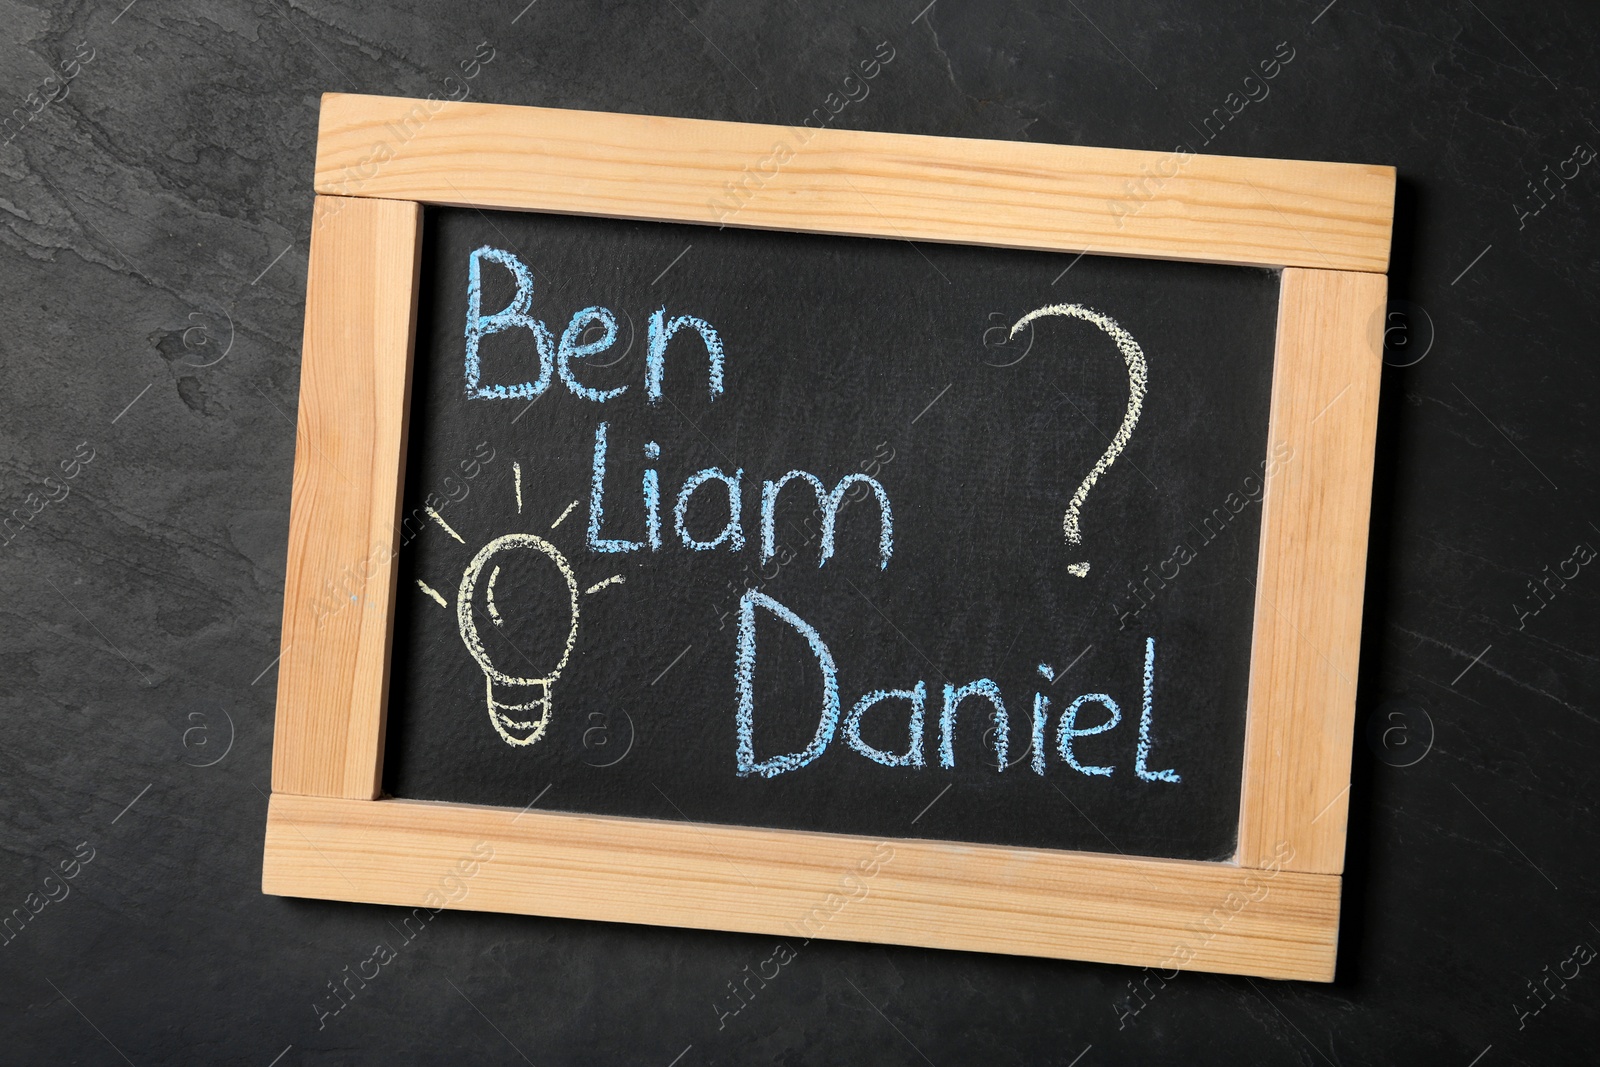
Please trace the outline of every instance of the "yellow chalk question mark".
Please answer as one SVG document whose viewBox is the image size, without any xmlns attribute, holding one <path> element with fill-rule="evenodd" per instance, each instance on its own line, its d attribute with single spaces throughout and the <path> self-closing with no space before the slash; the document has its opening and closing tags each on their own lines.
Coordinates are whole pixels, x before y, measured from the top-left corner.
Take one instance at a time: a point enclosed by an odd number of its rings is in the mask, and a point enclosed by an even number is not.
<svg viewBox="0 0 1600 1067">
<path fill-rule="evenodd" d="M 1126 446 L 1139 419 L 1147 389 L 1148 372 L 1144 354 L 1134 338 L 1109 316 L 1078 304 L 1058 304 L 1039 308 L 1024 315 L 1010 330 L 1011 339 L 1035 320 L 1047 316 L 1062 316 L 1090 322 L 1111 337 L 1124 357 L 1129 373 L 1129 399 L 1121 426 L 1107 448 L 1077 488 L 1064 515 L 1063 526 L 1066 539 L 1071 544 L 1081 544 L 1080 515 L 1084 500 L 1101 475 L 1111 466 Z M 1088 576 L 1089 562 L 1077 562 L 1068 565 L 1068 572 L 1079 577 Z"/>
</svg>

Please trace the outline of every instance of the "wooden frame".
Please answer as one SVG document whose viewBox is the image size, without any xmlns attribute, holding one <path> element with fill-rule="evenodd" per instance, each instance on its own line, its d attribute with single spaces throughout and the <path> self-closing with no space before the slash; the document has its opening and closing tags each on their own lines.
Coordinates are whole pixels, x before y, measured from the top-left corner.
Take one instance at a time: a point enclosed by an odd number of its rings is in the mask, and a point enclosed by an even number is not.
<svg viewBox="0 0 1600 1067">
<path fill-rule="evenodd" d="M 1343 857 L 1394 175 L 1393 168 L 1124 151 L 327 94 L 321 113 L 273 766 L 262 884 L 265 893 L 835 938 L 1314 980 L 1333 978 Z M 1268 480 L 1263 505 L 1238 848 L 1232 860 L 1217 863 L 567 814 L 379 798 L 383 732 L 423 204 L 542 211 L 1277 267 L 1283 272 L 1268 440 L 1289 443 L 1296 458 Z M 866 893 L 844 891 L 843 876 L 871 868 Z"/>
</svg>

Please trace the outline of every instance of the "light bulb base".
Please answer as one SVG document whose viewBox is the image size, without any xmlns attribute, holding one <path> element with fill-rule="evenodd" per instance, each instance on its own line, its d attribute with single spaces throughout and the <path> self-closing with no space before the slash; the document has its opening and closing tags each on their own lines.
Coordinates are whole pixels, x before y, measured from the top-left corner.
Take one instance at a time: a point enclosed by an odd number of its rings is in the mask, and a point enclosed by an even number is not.
<svg viewBox="0 0 1600 1067">
<path fill-rule="evenodd" d="M 532 745 L 542 738 L 549 723 L 551 708 L 549 683 L 544 681 L 513 684 L 499 683 L 486 677 L 487 708 L 491 722 L 497 732 L 506 743 L 518 747 Z"/>
</svg>

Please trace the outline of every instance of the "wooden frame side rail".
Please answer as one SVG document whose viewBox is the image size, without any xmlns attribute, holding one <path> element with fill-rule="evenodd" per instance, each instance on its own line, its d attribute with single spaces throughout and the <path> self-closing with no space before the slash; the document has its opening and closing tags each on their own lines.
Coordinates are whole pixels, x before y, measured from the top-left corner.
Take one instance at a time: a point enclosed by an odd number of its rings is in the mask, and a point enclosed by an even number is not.
<svg viewBox="0 0 1600 1067">
<path fill-rule="evenodd" d="M 402 483 L 421 244 L 421 205 L 407 201 L 317 199 L 313 213 L 278 687 L 272 785 L 273 791 L 374 800 L 378 795 L 395 576 L 393 570 Z"/>
<path fill-rule="evenodd" d="M 398 523 L 424 202 L 707 223 L 727 181 L 797 131 L 777 127 L 329 94 L 324 99 L 317 182 L 317 197 L 311 251 L 264 889 L 265 893 L 823 937 L 1330 981 L 1335 960 L 1386 278 L 1392 195 L 1391 168 L 1191 156 L 1161 185 L 1139 184 L 1160 154 L 818 130 L 775 177 L 738 202 L 737 226 L 1283 266 L 1268 445 L 1291 451 L 1264 491 L 1237 855 L 1217 863 L 500 809 L 379 798 Z M 1151 195 L 1125 212 L 1106 198 L 1131 185 Z M 442 893 L 445 877 L 473 869 L 465 896 Z M 841 888 L 852 871 L 868 886 L 865 895 Z"/>
</svg>

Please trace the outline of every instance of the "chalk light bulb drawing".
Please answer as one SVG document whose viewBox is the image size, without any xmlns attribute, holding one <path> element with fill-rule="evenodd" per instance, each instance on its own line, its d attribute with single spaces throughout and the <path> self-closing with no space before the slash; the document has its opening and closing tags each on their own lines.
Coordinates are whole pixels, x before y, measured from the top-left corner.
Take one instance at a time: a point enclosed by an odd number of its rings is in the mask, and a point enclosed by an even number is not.
<svg viewBox="0 0 1600 1067">
<path fill-rule="evenodd" d="M 551 710 L 551 689 L 569 659 L 577 637 L 579 620 L 578 585 L 572 569 L 565 557 L 549 542 L 532 534 L 512 533 L 493 539 L 476 554 L 464 572 L 457 598 L 457 617 L 462 641 L 485 674 L 487 707 L 491 722 L 503 740 L 514 746 L 532 745 L 541 739 L 549 725 Z M 515 666 L 516 674 L 508 674 L 492 661 L 479 634 L 474 603 L 476 589 L 486 567 L 491 567 L 485 590 L 485 611 L 491 623 L 500 628 L 507 624 L 496 602 L 496 592 L 505 557 L 526 552 L 541 554 L 556 568 L 566 587 L 570 609 L 568 617 L 539 622 L 552 630 L 567 625 L 566 638 L 558 661 L 547 667 L 526 663 Z M 527 677 L 530 672 L 541 676 Z"/>
<path fill-rule="evenodd" d="M 549 541 L 533 534 L 516 532 L 495 537 L 477 551 L 464 570 L 457 593 L 455 612 L 461 640 L 485 677 L 484 697 L 491 724 L 503 742 L 515 747 L 533 746 L 545 736 L 552 714 L 552 688 L 567 665 L 577 641 L 580 614 L 578 577 L 564 554 Z M 460 545 L 467 543 L 431 505 L 423 508 L 428 517 Z M 434 602 L 448 611 L 449 601 L 420 577 L 415 584 Z M 518 515 L 523 511 L 521 464 L 512 462 Z M 614 575 L 582 591 L 584 596 L 624 583 L 622 575 Z M 561 525 L 580 503 L 574 500 L 551 524 L 552 531 Z"/>
</svg>

